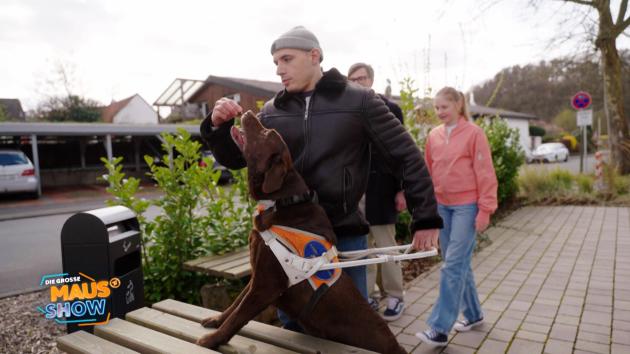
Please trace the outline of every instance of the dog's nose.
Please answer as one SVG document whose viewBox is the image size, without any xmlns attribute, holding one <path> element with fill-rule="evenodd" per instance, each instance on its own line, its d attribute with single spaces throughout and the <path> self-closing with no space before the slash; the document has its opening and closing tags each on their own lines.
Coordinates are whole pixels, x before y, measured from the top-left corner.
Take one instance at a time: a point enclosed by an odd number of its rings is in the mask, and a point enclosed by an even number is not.
<svg viewBox="0 0 630 354">
<path fill-rule="evenodd" d="M 258 131 L 262 129 L 263 128 L 260 122 L 257 117 L 256 117 L 252 111 L 248 111 L 241 117 L 241 122 L 246 132 L 249 130 L 250 131 Z"/>
</svg>

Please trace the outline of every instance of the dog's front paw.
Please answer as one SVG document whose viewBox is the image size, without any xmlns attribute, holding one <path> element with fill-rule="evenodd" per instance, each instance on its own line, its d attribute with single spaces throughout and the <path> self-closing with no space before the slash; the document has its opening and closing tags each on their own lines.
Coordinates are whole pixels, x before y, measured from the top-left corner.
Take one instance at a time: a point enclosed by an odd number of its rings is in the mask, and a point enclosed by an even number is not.
<svg viewBox="0 0 630 354">
<path fill-rule="evenodd" d="M 196 344 L 210 349 L 214 349 L 220 345 L 221 344 L 219 341 L 218 337 L 212 333 L 211 334 L 207 334 L 197 340 Z"/>
<path fill-rule="evenodd" d="M 201 321 L 202 326 L 208 328 L 218 328 L 221 324 L 220 314 L 216 316 L 213 316 L 205 319 Z"/>
</svg>

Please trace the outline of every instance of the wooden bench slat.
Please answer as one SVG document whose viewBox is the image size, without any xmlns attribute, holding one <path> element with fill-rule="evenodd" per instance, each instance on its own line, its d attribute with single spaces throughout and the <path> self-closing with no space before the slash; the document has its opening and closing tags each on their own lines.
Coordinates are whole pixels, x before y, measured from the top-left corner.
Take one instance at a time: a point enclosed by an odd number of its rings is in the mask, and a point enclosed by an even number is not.
<svg viewBox="0 0 630 354">
<path fill-rule="evenodd" d="M 145 307 L 126 314 L 127 320 L 155 330 L 193 343 L 205 334 L 216 331 L 216 329 L 203 328 L 199 323 L 150 308 Z M 247 353 L 291 354 L 295 352 L 266 343 L 238 335 L 235 335 L 227 345 L 220 346 L 217 350 L 222 353 L 226 354 Z"/>
<path fill-rule="evenodd" d="M 228 270 L 224 272 L 227 276 L 228 275 L 233 278 L 238 279 L 242 278 L 251 274 L 251 265 L 248 261 L 248 263 Z"/>
<path fill-rule="evenodd" d="M 248 249 L 241 249 L 241 251 L 220 256 L 208 256 L 185 262 L 183 268 L 190 271 L 198 271 L 213 276 L 231 279 L 240 279 L 251 274 L 251 267 Z"/>
<path fill-rule="evenodd" d="M 242 249 L 221 255 L 211 255 L 202 257 L 192 260 L 187 261 L 183 264 L 193 267 L 197 266 L 205 262 L 209 267 L 210 266 L 218 265 L 236 259 L 245 258 L 249 258 L 249 249 Z"/>
<path fill-rule="evenodd" d="M 244 265 L 250 265 L 250 259 L 248 258 L 240 258 L 242 259 L 238 259 L 225 263 L 211 267 L 212 269 L 216 270 L 221 272 L 230 270 L 230 269 Z M 211 268 L 210 267 L 207 267 L 203 264 L 197 267 L 207 268 Z"/>
<path fill-rule="evenodd" d="M 242 257 L 225 263 L 219 264 L 212 263 L 208 265 L 204 263 L 192 266 L 189 264 L 184 263 L 183 268 L 190 271 L 198 271 L 212 276 L 236 279 L 240 279 L 250 274 L 251 274 L 251 266 L 249 262 L 249 255 L 242 255 Z M 236 268 L 236 271 L 232 270 Z"/>
<path fill-rule="evenodd" d="M 113 318 L 108 324 L 95 326 L 95 334 L 99 337 L 143 353 L 175 353 L 198 354 L 217 353 L 217 352 L 156 331 L 118 318 Z"/>
<path fill-rule="evenodd" d="M 302 353 L 374 353 L 367 350 L 323 339 L 310 336 L 254 321 L 250 321 L 247 325 L 242 328 L 239 334 L 243 336 L 258 340 Z M 170 314 L 188 319 L 199 323 L 207 317 L 219 314 L 219 312 L 169 299 L 153 304 L 153 308 Z"/>
<path fill-rule="evenodd" d="M 61 351 L 72 354 L 133 354 L 138 352 L 124 347 L 120 345 L 96 336 L 84 331 L 77 331 L 57 338 L 57 348 Z"/>
</svg>

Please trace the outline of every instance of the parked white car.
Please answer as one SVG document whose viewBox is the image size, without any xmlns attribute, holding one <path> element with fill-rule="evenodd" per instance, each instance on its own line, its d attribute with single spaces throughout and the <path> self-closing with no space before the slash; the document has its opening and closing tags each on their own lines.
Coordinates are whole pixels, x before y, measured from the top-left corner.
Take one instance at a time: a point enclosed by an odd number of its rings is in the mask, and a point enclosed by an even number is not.
<svg viewBox="0 0 630 354">
<path fill-rule="evenodd" d="M 31 193 L 33 197 L 38 197 L 38 185 L 34 167 L 32 163 L 24 153 L 18 150 L 0 150 L 0 193 Z"/>
<path fill-rule="evenodd" d="M 532 152 L 530 148 L 526 146 L 522 146 L 523 151 L 526 163 L 529 164 L 533 162 L 533 157 Z"/>
<path fill-rule="evenodd" d="M 569 151 L 564 144 L 560 143 L 544 143 L 537 147 L 532 153 L 532 161 L 553 162 L 568 161 L 569 155 Z"/>
</svg>

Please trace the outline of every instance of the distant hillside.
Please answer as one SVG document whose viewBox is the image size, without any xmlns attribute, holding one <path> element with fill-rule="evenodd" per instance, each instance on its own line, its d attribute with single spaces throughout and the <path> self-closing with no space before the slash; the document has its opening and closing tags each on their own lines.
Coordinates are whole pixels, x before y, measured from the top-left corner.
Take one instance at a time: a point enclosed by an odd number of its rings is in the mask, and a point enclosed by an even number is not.
<svg viewBox="0 0 630 354">
<path fill-rule="evenodd" d="M 476 103 L 485 105 L 503 76 L 500 88 L 491 106 L 520 112 L 531 113 L 547 121 L 551 121 L 561 111 L 570 107 L 570 99 L 577 91 L 582 90 L 589 92 L 593 97 L 593 108 L 596 112 L 602 109 L 603 95 L 603 84 L 597 58 L 570 59 L 560 58 L 548 62 L 544 61 L 537 64 L 529 64 L 522 67 L 517 65 L 500 71 L 494 78 L 474 87 L 473 92 Z M 624 105 L 626 114 L 630 114 L 630 50 L 622 50 L 620 54 L 624 63 L 622 76 L 624 81 Z"/>
</svg>

